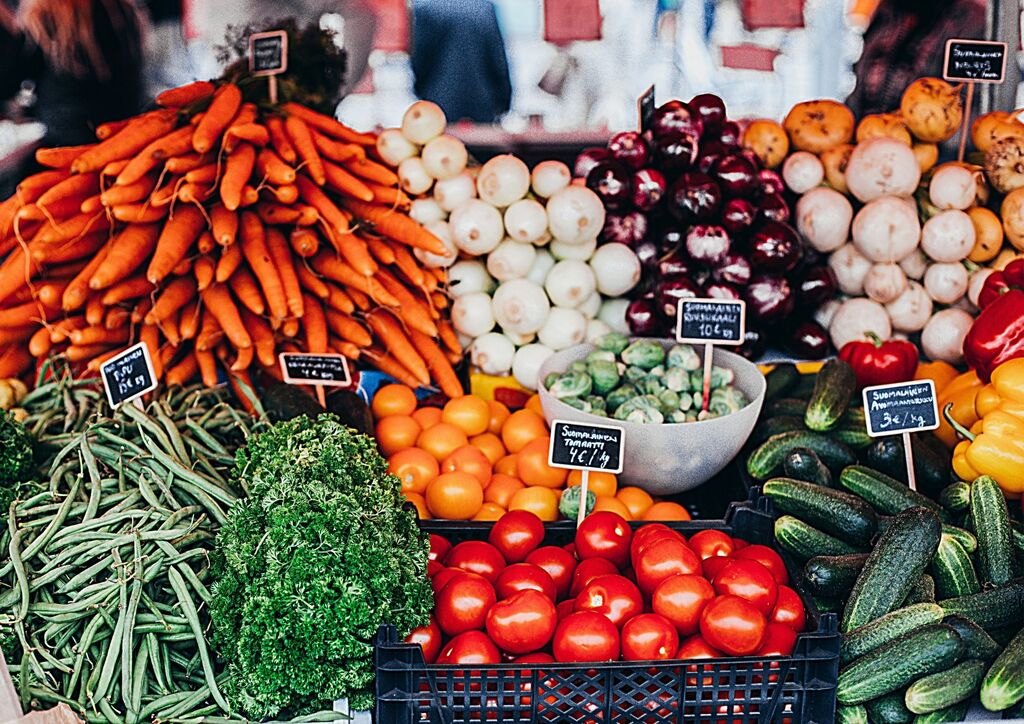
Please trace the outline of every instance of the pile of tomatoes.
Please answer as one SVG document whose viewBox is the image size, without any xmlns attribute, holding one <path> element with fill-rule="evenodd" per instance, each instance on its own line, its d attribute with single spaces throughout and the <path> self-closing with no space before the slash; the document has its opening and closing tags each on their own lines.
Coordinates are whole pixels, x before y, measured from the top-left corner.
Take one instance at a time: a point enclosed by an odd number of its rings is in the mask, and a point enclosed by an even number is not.
<svg viewBox="0 0 1024 724">
<path fill-rule="evenodd" d="M 805 610 L 797 593 L 790 586 L 781 556 L 768 546 L 752 545 L 716 530 L 703 530 L 688 538 L 660 523 L 649 523 L 633 531 L 626 520 L 610 510 L 590 514 L 577 529 L 574 542 L 562 547 L 544 544 L 545 530 L 541 519 L 527 511 L 509 511 L 493 525 L 487 541 L 465 541 L 454 545 L 439 535 L 432 535 L 429 569 L 436 604 L 429 624 L 413 631 L 406 640 L 421 645 L 426 663 L 463 664 L 633 661 L 716 658 L 726 656 L 788 656 L 805 624 Z"/>
</svg>

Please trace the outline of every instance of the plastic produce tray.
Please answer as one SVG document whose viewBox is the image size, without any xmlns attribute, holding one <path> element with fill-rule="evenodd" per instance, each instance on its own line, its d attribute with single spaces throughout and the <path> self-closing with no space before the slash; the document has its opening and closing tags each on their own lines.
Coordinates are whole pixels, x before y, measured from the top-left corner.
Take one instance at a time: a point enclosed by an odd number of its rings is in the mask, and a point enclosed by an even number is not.
<svg viewBox="0 0 1024 724">
<path fill-rule="evenodd" d="M 425 664 L 420 646 L 401 642 L 394 627 L 380 627 L 375 645 L 376 697 L 374 717 L 377 724 L 460 724 L 464 722 L 542 722 L 683 724 L 692 722 L 830 724 L 834 719 L 840 638 L 835 614 L 819 614 L 803 588 L 798 572 L 787 558 L 790 575 L 807 608 L 809 631 L 799 634 L 793 655 L 785 658 L 726 658 L 682 663 L 678 661 L 527 665 L 510 663 L 488 665 L 486 671 Z M 754 489 L 745 503 L 732 503 L 723 519 L 669 523 L 671 527 L 688 536 L 703 529 L 718 529 L 753 543 L 773 545 L 771 503 Z M 422 521 L 421 528 L 456 541 L 486 539 L 491 524 Z M 575 526 L 570 522 L 548 524 L 545 544 L 561 545 L 572 540 Z"/>
</svg>

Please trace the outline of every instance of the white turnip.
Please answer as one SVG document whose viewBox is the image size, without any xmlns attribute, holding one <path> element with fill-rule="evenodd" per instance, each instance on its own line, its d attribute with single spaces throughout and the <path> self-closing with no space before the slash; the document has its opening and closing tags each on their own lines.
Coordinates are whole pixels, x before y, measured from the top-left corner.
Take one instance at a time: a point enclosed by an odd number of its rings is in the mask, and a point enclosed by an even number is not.
<svg viewBox="0 0 1024 724">
<path fill-rule="evenodd" d="M 541 329 L 547 319 L 550 308 L 548 297 L 541 285 L 526 279 L 517 279 L 504 282 L 495 290 L 491 303 L 495 319 L 502 328 L 521 334 L 531 334 Z"/>
<path fill-rule="evenodd" d="M 859 200 L 865 203 L 885 196 L 911 196 L 917 188 L 920 178 L 920 168 L 912 150 L 903 143 L 895 139 L 884 137 L 874 137 L 866 140 L 858 144 L 851 153 L 845 172 L 845 178 L 848 189 Z"/>
<path fill-rule="evenodd" d="M 548 318 L 537 334 L 538 341 L 551 349 L 558 351 L 582 343 L 585 338 L 587 322 L 586 318 L 576 309 L 569 309 L 555 306 L 551 308 Z"/>
<path fill-rule="evenodd" d="M 442 135 L 429 141 L 422 149 L 421 156 L 425 170 L 429 175 L 438 180 L 444 180 L 453 178 L 458 175 L 466 168 L 468 153 L 462 141 L 449 135 Z"/>
<path fill-rule="evenodd" d="M 495 319 L 491 307 L 490 297 L 485 292 L 476 292 L 460 295 L 453 301 L 451 313 L 452 324 L 458 332 L 472 338 L 478 337 L 491 331 L 495 325 Z"/>
<path fill-rule="evenodd" d="M 503 281 L 519 278 L 525 278 L 528 274 L 536 256 L 537 250 L 532 244 L 520 242 L 506 238 L 488 255 L 486 264 L 487 270 L 496 280 Z"/>
<path fill-rule="evenodd" d="M 913 279 L 919 281 L 923 279 L 929 265 L 929 259 L 919 247 L 899 261 L 899 265 L 909 279 Z"/>
<path fill-rule="evenodd" d="M 798 229 L 814 250 L 824 253 L 835 251 L 848 240 L 853 211 L 852 206 L 844 195 L 828 187 L 819 187 L 811 190 L 800 198 L 796 207 L 796 219 Z"/>
<path fill-rule="evenodd" d="M 902 200 L 892 196 L 883 196 L 868 203 L 857 213 L 852 225 L 852 234 L 853 242 L 862 255 L 875 262 L 899 261 L 908 255 L 917 247 L 921 234 L 921 230 L 916 211 Z"/>
<path fill-rule="evenodd" d="M 453 239 L 450 226 L 447 221 L 435 221 L 424 225 L 425 229 L 441 240 L 446 250 L 446 254 L 436 254 L 417 248 L 413 250 L 415 257 L 428 268 L 444 268 L 453 264 L 458 259 L 458 250 Z"/>
<path fill-rule="evenodd" d="M 956 209 L 965 210 L 974 204 L 977 193 L 977 184 L 973 172 L 966 168 L 957 164 L 944 164 L 935 171 L 929 184 L 929 197 L 933 205 L 942 210 Z"/>
<path fill-rule="evenodd" d="M 504 222 L 507 234 L 518 242 L 533 242 L 538 239 L 546 232 L 548 222 L 547 213 L 543 205 L 532 199 L 522 199 L 509 206 L 504 212 Z"/>
<path fill-rule="evenodd" d="M 600 233 L 605 223 L 605 208 L 599 197 L 590 189 L 585 186 L 569 185 L 551 196 L 547 203 L 548 222 L 550 231 L 555 240 L 569 244 L 580 244 L 596 239 Z"/>
<path fill-rule="evenodd" d="M 848 342 L 858 340 L 869 340 L 868 333 L 874 333 L 879 339 L 886 340 L 890 338 L 892 330 L 890 319 L 884 307 L 878 303 L 866 298 L 853 298 L 845 301 L 836 311 L 831 321 L 829 332 L 834 346 L 839 350 Z"/>
<path fill-rule="evenodd" d="M 782 169 L 782 177 L 788 188 L 796 194 L 803 194 L 820 185 L 824 179 L 825 170 L 823 164 L 816 155 L 806 151 L 797 151 L 789 156 L 784 163 Z"/>
<path fill-rule="evenodd" d="M 538 197 L 548 198 L 569 185 L 572 179 L 569 167 L 562 162 L 554 160 L 548 160 L 540 163 L 535 167 L 531 175 L 532 190 Z"/>
<path fill-rule="evenodd" d="M 404 137 L 400 129 L 392 128 L 381 132 L 377 139 L 376 146 L 378 153 L 383 161 L 392 167 L 396 167 L 404 160 L 417 154 L 417 146 Z"/>
<path fill-rule="evenodd" d="M 480 198 L 496 207 L 504 208 L 524 197 L 530 188 L 530 171 L 521 159 L 509 154 L 495 156 L 484 164 L 477 177 L 477 190 Z"/>
<path fill-rule="evenodd" d="M 924 277 L 924 287 L 934 301 L 940 304 L 950 305 L 955 303 L 966 294 L 969 284 L 969 275 L 966 268 L 959 262 L 939 263 L 930 266 Z"/>
<path fill-rule="evenodd" d="M 586 262 L 578 260 L 562 260 L 553 266 L 547 275 L 544 284 L 545 290 L 554 305 L 569 308 L 577 307 L 597 290 L 597 280 L 594 270 Z"/>
<path fill-rule="evenodd" d="M 907 287 L 908 281 L 902 269 L 896 263 L 880 263 L 872 266 L 865 278 L 863 283 L 864 291 L 869 298 L 881 304 L 886 304 L 893 301 L 903 293 Z"/>
<path fill-rule="evenodd" d="M 935 215 L 924 224 L 921 236 L 921 249 L 932 259 L 938 262 L 957 262 L 967 258 L 974 246 L 976 235 L 973 222 L 965 212 L 958 210 L 948 210 Z"/>
<path fill-rule="evenodd" d="M 420 157 L 414 156 L 403 160 L 398 166 L 397 173 L 402 189 L 411 195 L 416 196 L 423 194 L 430 190 L 435 180 L 427 172 Z"/>
<path fill-rule="evenodd" d="M 480 256 L 493 251 L 502 240 L 504 233 L 504 225 L 499 211 L 493 206 L 479 199 L 470 199 L 454 210 L 449 219 L 453 239 L 459 250 L 471 255 Z"/>
<path fill-rule="evenodd" d="M 488 273 L 483 263 L 477 260 L 461 260 L 452 265 L 448 271 L 448 278 L 449 294 L 453 297 L 459 297 L 466 294 L 482 292 L 489 295 L 496 286 L 495 282 Z"/>
<path fill-rule="evenodd" d="M 473 365 L 486 374 L 493 375 L 503 375 L 508 373 L 512 368 L 515 352 L 515 345 L 501 333 L 491 332 L 475 339 L 469 347 L 470 358 Z"/>
<path fill-rule="evenodd" d="M 467 201 L 475 197 L 476 192 L 475 181 L 470 173 L 465 171 L 447 179 L 437 181 L 434 186 L 433 193 L 434 198 L 442 210 L 449 213 Z"/>
<path fill-rule="evenodd" d="M 863 256 L 851 242 L 839 248 L 829 257 L 828 264 L 835 274 L 840 291 L 847 295 L 856 296 L 863 294 L 864 288 L 864 280 L 873 265 L 872 261 Z"/>
<path fill-rule="evenodd" d="M 422 145 L 443 133 L 447 123 L 446 118 L 441 108 L 433 102 L 421 100 L 414 103 L 406 110 L 402 120 L 401 131 L 407 140 L 418 145 Z"/>
<path fill-rule="evenodd" d="M 621 296 L 635 287 L 640 280 L 642 268 L 639 259 L 633 250 L 624 244 L 616 243 L 609 243 L 599 247 L 590 260 L 590 265 L 593 269 L 597 280 L 597 290 L 603 295 L 613 297 Z"/>
<path fill-rule="evenodd" d="M 539 383 L 538 377 L 541 366 L 555 352 L 550 348 L 538 343 L 523 345 L 515 352 L 512 368 L 512 372 L 517 382 L 528 389 L 536 390 Z"/>
<path fill-rule="evenodd" d="M 928 321 L 921 333 L 921 346 L 926 356 L 933 360 L 939 360 L 958 365 L 963 359 L 963 342 L 966 335 L 973 323 L 973 317 L 963 310 L 950 308 L 939 311 Z"/>
<path fill-rule="evenodd" d="M 885 306 L 894 327 L 898 331 L 910 333 L 921 330 L 925 325 L 931 316 L 933 307 L 932 300 L 922 285 L 915 281 L 909 281 L 907 289 L 894 301 Z"/>
</svg>

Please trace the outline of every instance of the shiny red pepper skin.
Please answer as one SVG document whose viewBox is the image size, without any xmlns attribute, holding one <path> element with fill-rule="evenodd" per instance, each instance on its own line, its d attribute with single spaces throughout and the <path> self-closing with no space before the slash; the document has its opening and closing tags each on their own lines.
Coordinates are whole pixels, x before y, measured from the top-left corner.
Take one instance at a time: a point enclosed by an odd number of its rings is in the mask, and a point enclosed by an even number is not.
<svg viewBox="0 0 1024 724">
<path fill-rule="evenodd" d="M 1008 360 L 1024 356 L 1024 292 L 1019 288 L 1010 288 L 989 301 L 978 316 L 965 338 L 963 351 L 965 360 L 984 382 L 988 382 L 992 371 L 1000 364 Z"/>
<path fill-rule="evenodd" d="M 1000 296 L 1011 289 L 1018 288 L 1024 288 L 1024 260 L 1013 260 L 1003 270 L 994 272 L 988 276 L 979 295 L 978 303 L 979 309 L 984 309 L 992 302 Z"/>
<path fill-rule="evenodd" d="M 860 388 L 876 385 L 894 383 L 912 379 L 916 371 L 919 359 L 918 349 L 915 345 L 905 340 L 894 339 L 883 342 L 875 335 L 869 334 L 869 341 L 854 341 L 846 343 L 838 354 L 839 358 L 849 363 L 854 370 Z"/>
</svg>

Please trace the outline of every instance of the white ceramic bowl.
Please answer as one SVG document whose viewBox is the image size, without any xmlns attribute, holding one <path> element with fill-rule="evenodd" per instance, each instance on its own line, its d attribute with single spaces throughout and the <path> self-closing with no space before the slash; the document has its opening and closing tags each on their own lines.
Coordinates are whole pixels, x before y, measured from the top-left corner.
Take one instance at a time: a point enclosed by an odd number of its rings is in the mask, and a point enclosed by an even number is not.
<svg viewBox="0 0 1024 724">
<path fill-rule="evenodd" d="M 714 354 L 714 365 L 734 370 L 736 378 L 734 383 L 751 401 L 746 407 L 727 416 L 689 423 L 642 424 L 615 420 L 583 412 L 557 399 L 544 388 L 543 381 L 547 374 L 564 372 L 572 362 L 585 359 L 595 348 L 593 344 L 583 344 L 561 351 L 549 357 L 539 370 L 538 391 L 547 422 L 558 419 L 590 424 L 613 424 L 625 428 L 624 469 L 619 477 L 620 485 L 636 485 L 655 495 L 672 495 L 692 489 L 712 478 L 734 459 L 746 443 L 756 424 L 766 393 L 765 377 L 754 364 L 737 354 L 716 347 Z M 658 340 L 667 350 L 676 343 L 670 340 Z M 703 360 L 703 346 L 695 346 L 696 350 Z"/>
</svg>

